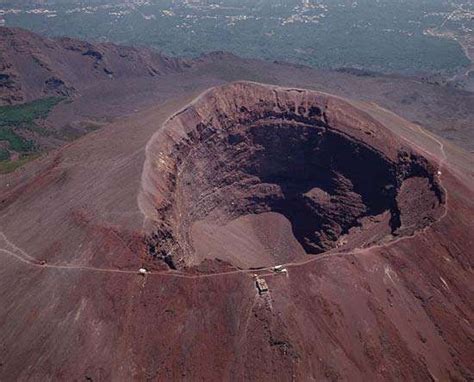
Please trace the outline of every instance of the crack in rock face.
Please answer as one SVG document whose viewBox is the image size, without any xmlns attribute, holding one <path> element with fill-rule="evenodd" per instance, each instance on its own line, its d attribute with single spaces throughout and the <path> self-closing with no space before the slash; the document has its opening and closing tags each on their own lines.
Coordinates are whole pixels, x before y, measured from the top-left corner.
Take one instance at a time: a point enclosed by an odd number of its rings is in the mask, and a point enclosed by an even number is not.
<svg viewBox="0 0 474 382">
<path fill-rule="evenodd" d="M 369 116 L 340 99 L 310 91 L 239 82 L 208 91 L 186 108 L 169 119 L 148 144 L 139 203 L 145 216 L 150 254 L 164 259 L 172 267 L 198 264 L 204 260 L 219 258 L 241 267 L 267 266 L 295 260 L 309 254 L 318 254 L 338 248 L 349 249 L 388 241 L 397 236 L 410 235 L 429 224 L 441 215 L 444 196 L 435 175 L 435 165 Z"/>
</svg>

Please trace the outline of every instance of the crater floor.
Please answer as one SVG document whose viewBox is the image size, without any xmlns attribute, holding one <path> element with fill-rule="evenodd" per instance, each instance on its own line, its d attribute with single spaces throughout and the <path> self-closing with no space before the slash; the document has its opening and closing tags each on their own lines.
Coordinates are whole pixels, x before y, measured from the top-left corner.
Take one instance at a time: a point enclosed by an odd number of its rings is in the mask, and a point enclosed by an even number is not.
<svg viewBox="0 0 474 382">
<path fill-rule="evenodd" d="M 402 235 L 410 235 L 434 221 L 441 213 L 444 196 L 437 180 L 436 167 L 414 148 L 399 139 L 386 128 L 343 100 L 323 94 L 299 89 L 289 89 L 246 82 L 238 82 L 208 91 L 183 110 L 172 117 L 159 129 L 147 146 L 147 157 L 142 176 L 142 187 L 139 202 L 146 219 L 150 255 L 163 259 L 173 268 L 198 264 L 206 259 L 221 259 L 243 268 L 266 266 L 294 261 L 309 254 L 315 255 L 336 249 L 349 250 L 391 240 Z"/>
</svg>

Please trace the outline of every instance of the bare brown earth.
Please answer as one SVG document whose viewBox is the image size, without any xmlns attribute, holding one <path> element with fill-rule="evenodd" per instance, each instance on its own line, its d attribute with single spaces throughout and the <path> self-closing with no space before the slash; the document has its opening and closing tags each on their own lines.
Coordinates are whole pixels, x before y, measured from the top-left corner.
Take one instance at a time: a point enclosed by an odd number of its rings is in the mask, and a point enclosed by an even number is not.
<svg viewBox="0 0 474 382">
<path fill-rule="evenodd" d="M 0 180 L 0 380 L 417 380 L 473 380 L 472 252 L 474 228 L 474 186 L 472 154 L 383 108 L 387 107 L 438 132 L 453 119 L 460 142 L 472 133 L 472 95 L 406 79 L 317 72 L 307 68 L 243 60 L 222 53 L 202 58 L 186 70 L 155 77 L 115 80 L 99 80 L 76 93 L 72 103 L 58 106 L 48 120 L 55 125 L 85 118 L 116 118 L 101 129 L 44 156 Z M 310 224 L 316 235 L 295 233 L 292 213 L 297 209 L 284 207 L 293 200 L 308 201 L 307 213 L 319 212 L 313 221 L 329 215 L 334 237 Z M 320 171 L 309 178 L 301 198 L 288 198 L 276 189 L 295 189 L 290 179 L 302 177 L 301 164 L 309 169 L 321 162 Z M 254 178 L 256 200 L 249 200 L 250 193 L 239 194 L 239 182 L 223 177 L 228 171 L 210 171 L 221 163 L 242 176 L 238 181 Z M 164 158 L 176 180 L 157 192 L 160 161 L 156 148 L 170 148 Z M 251 79 L 292 86 L 288 89 L 243 82 L 203 92 L 234 79 Z M 393 191 L 379 200 L 366 196 L 365 183 Z M 172 241 L 185 249 L 166 259 L 158 250 Z M 254 272 L 267 280 L 270 293 L 259 295 L 255 287 Z M 214 130 L 208 151 L 201 138 L 208 130 L 193 133 L 200 123 Z M 230 186 L 203 204 L 201 194 L 215 187 Z M 285 262 L 289 274 L 275 274 L 266 266 Z M 350 100 L 294 88 L 311 88 L 349 96 Z M 163 222 L 171 229 L 168 241 L 156 240 Z M 288 172 L 268 178 L 271 165 Z M 412 91 L 421 94 L 409 103 L 399 102 Z M 313 152 L 322 137 L 330 144 L 319 145 L 325 156 Z M 169 204 L 171 213 L 159 216 L 161 203 Z M 136 274 L 141 265 L 152 271 L 146 277 Z M 311 104 L 322 111 L 310 117 Z M 386 176 L 374 176 L 373 168 L 379 168 Z M 158 140 L 166 132 L 182 133 Z M 328 197 L 336 198 L 334 205 L 325 203 Z M 182 120 L 181 131 L 172 124 Z M 257 114 L 271 109 L 274 115 Z M 204 176 L 196 176 L 197 165 Z M 248 270 L 263 264 L 262 270 Z M 277 106 L 274 94 L 282 101 Z"/>
<path fill-rule="evenodd" d="M 241 83 L 209 92 L 174 118 L 167 118 L 193 100 L 190 95 L 106 127 L 28 166 L 24 171 L 2 177 L 1 261 L 0 374 L 3 380 L 112 380 L 382 380 L 472 380 L 472 293 L 473 183 L 472 172 L 472 158 L 436 137 L 373 104 L 343 101 L 323 94 Z M 203 259 L 197 267 L 182 266 L 176 271 L 150 256 L 149 233 L 155 231 L 136 201 L 148 172 L 146 162 L 157 138 L 175 120 L 191 114 L 180 127 L 190 133 L 198 120 L 207 120 L 215 110 L 235 111 L 237 104 L 259 110 L 253 103 L 261 98 L 276 110 L 275 121 L 255 126 L 255 118 L 242 118 L 242 130 L 290 125 L 282 131 L 302 128 L 321 130 L 321 115 L 296 123 L 296 116 L 310 113 L 285 108 L 298 99 L 312 100 L 308 105 L 324 106 L 326 135 L 348 134 L 339 143 L 345 150 L 349 136 L 361 140 L 353 149 L 372 150 L 398 171 L 400 150 L 411 154 L 425 170 L 424 176 L 401 176 L 397 187 L 397 203 L 405 214 L 400 223 L 415 228 L 396 237 L 381 218 L 383 238 L 367 247 L 349 244 L 346 250 L 338 249 L 310 255 L 296 251 L 297 256 L 287 262 L 288 277 L 263 269 L 257 272 L 267 279 L 269 294 L 259 295 L 245 259 L 238 269 L 230 257 L 226 261 Z M 219 226 L 223 235 L 246 233 L 258 238 L 267 229 L 246 214 Z M 264 215 L 260 221 L 265 227 L 270 219 L 288 236 L 287 219 Z M 172 148 L 186 136 L 174 128 L 174 135 L 161 144 Z M 444 195 L 427 204 L 427 182 Z M 136 274 L 142 264 L 153 271 L 145 277 Z M 282 97 L 280 106 L 275 105 L 274 90 Z M 425 213 L 433 217 L 427 222 L 422 218 Z M 283 214 L 274 209 L 264 214 Z M 195 202 L 184 207 L 187 214 Z M 259 244 L 276 243 L 259 239 Z M 346 164 L 355 166 L 357 158 Z M 404 197 L 406 192 L 417 197 Z"/>
<path fill-rule="evenodd" d="M 416 77 L 385 76 L 361 71 L 347 72 L 322 71 L 300 66 L 244 59 L 222 52 L 211 53 L 195 60 L 172 59 L 143 48 L 133 48 L 107 44 L 94 44 L 72 39 L 48 39 L 20 29 L 0 27 L 0 103 L 5 104 L 22 102 L 45 96 L 60 95 L 68 97 L 69 101 L 58 105 L 44 124 L 45 129 L 58 131 L 60 135 L 80 134 L 89 131 L 91 127 L 103 126 L 117 119 L 160 104 L 168 100 L 235 80 L 248 80 L 292 87 L 298 87 L 326 92 L 355 100 L 374 102 L 400 115 L 408 120 L 419 124 L 469 151 L 474 151 L 474 93 L 427 83 Z M 49 138 L 37 137 L 43 147 L 56 147 L 64 142 Z M 47 82 L 53 77 L 59 80 Z"/>
<path fill-rule="evenodd" d="M 1 103 L 10 104 L 28 101 L 47 96 L 73 96 L 90 86 L 98 81 L 109 80 L 121 80 L 140 77 L 155 77 L 174 71 L 178 71 L 187 64 L 182 60 L 172 59 L 143 48 L 133 48 L 108 44 L 94 44 L 70 38 L 48 39 L 21 29 L 1 27 L 0 32 L 0 47 L 2 54 L 0 64 L 2 74 L 1 81 Z"/>
</svg>

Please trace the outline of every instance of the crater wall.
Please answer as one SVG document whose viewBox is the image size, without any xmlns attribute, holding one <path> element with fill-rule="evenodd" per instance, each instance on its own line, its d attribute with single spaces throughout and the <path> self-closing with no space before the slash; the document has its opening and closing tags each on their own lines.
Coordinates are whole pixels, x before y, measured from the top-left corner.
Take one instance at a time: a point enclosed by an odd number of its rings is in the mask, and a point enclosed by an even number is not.
<svg viewBox="0 0 474 382">
<path fill-rule="evenodd" d="M 157 132 L 147 146 L 139 204 L 145 216 L 150 255 L 165 260 L 172 267 L 197 264 L 206 259 L 220 258 L 240 267 L 257 267 L 293 261 L 309 254 L 314 255 L 336 249 L 348 250 L 390 240 L 401 235 L 410 235 L 434 221 L 442 212 L 443 194 L 437 180 L 435 166 L 420 153 L 364 113 L 338 98 L 312 91 L 276 87 L 245 82 L 239 82 L 207 91 L 186 108 L 170 118 Z"/>
</svg>

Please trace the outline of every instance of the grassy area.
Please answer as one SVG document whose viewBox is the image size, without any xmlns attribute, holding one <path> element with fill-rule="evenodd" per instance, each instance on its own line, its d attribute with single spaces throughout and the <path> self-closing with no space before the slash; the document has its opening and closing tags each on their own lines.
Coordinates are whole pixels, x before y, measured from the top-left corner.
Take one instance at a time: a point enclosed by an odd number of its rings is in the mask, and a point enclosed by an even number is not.
<svg viewBox="0 0 474 382">
<path fill-rule="evenodd" d="M 43 128 L 37 125 L 36 121 L 46 118 L 54 106 L 65 99 L 60 97 L 48 97 L 19 105 L 5 106 L 0 106 L 0 141 L 4 141 L 8 143 L 8 147 L 0 149 L 0 174 L 11 172 L 38 156 L 39 147 L 34 141 L 25 137 L 22 131 L 29 130 L 27 137 L 31 136 L 31 133 L 42 135 L 47 135 Z M 16 153 L 20 154 L 20 159 L 12 161 L 10 158 L 12 153 Z"/>
<path fill-rule="evenodd" d="M 8 106 L 0 106 L 0 126 L 21 126 L 34 124 L 34 121 L 38 119 L 43 119 L 47 117 L 52 108 L 64 99 L 60 97 L 50 97 L 48 98 L 40 99 L 20 105 Z"/>
<path fill-rule="evenodd" d="M 0 174 L 4 174 L 12 172 L 18 168 L 22 166 L 28 162 L 37 158 L 41 155 L 39 154 L 32 154 L 23 157 L 18 160 L 14 161 L 6 160 L 1 160 L 0 163 Z"/>
<path fill-rule="evenodd" d="M 8 127 L 0 127 L 0 141 L 7 141 L 9 144 L 10 150 L 20 153 L 30 152 L 34 150 L 35 146 L 34 142 L 26 139 L 15 133 L 12 128 Z"/>
<path fill-rule="evenodd" d="M 10 154 L 8 150 L 4 149 L 0 149 L 0 161 L 5 161 L 10 159 Z"/>
</svg>

